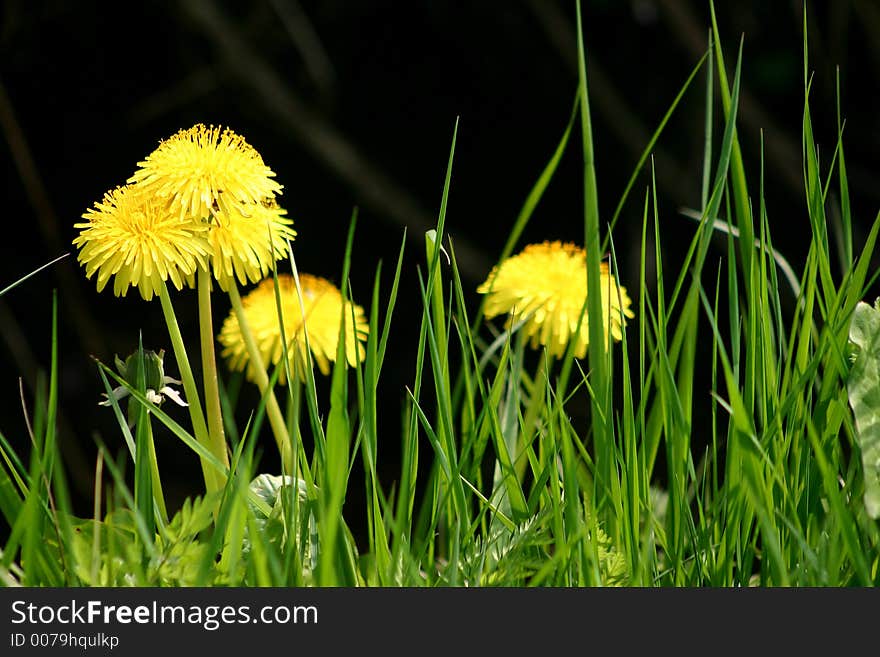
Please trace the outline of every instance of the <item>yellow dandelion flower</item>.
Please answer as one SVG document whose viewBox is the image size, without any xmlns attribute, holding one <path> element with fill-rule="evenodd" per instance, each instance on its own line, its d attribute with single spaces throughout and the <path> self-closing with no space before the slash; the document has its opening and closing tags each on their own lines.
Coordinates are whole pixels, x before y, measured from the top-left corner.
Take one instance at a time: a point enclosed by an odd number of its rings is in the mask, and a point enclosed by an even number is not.
<svg viewBox="0 0 880 657">
<path fill-rule="evenodd" d="M 589 323 L 585 315 L 578 332 L 578 322 L 586 307 L 587 292 L 586 255 L 583 249 L 572 244 L 557 241 L 528 245 L 518 254 L 507 259 L 493 269 L 485 282 L 478 287 L 478 293 L 487 294 L 485 309 L 487 318 L 509 313 L 508 326 L 524 320 L 521 330 L 530 338 L 531 346 L 546 345 L 551 355 L 562 356 L 570 340 L 575 339 L 575 356 L 579 358 L 585 356 L 589 338 Z M 630 318 L 635 316 L 630 308 L 631 302 L 624 287 L 618 285 L 606 262 L 600 262 L 600 269 L 604 333 L 607 341 L 622 339 L 623 315 Z"/>
<path fill-rule="evenodd" d="M 121 186 L 109 192 L 82 216 L 88 222 L 75 224 L 81 231 L 72 243 L 80 249 L 78 260 L 85 268 L 87 279 L 97 273 L 97 290 L 102 291 L 110 278 L 114 276 L 114 293 L 118 296 L 125 295 L 130 285 L 138 288 L 143 298 L 149 300 L 158 293 L 165 281 L 170 280 L 179 290 L 199 266 L 204 267 L 207 263 L 207 227 L 193 222 L 183 222 L 178 215 L 170 211 L 167 204 L 132 186 Z"/>
<path fill-rule="evenodd" d="M 278 280 L 285 337 L 287 337 L 291 371 L 297 371 L 301 380 L 305 378 L 306 349 L 303 316 L 314 361 L 325 375 L 330 372 L 330 362 L 335 360 L 343 309 L 341 294 L 335 286 L 325 279 L 307 274 L 299 274 L 304 307 L 300 306 L 294 279 L 291 275 L 279 274 Z M 267 366 L 279 364 L 283 351 L 282 338 L 276 303 L 273 279 L 269 278 L 262 281 L 255 289 L 242 299 L 244 314 L 263 360 Z M 231 369 L 242 372 L 247 367 L 246 377 L 253 381 L 255 377 L 236 316 L 232 312 L 225 320 L 218 338 L 223 347 L 222 356 L 226 358 Z M 346 333 L 346 356 L 348 364 L 353 367 L 365 357 L 364 342 L 369 331 L 363 308 L 349 301 L 345 310 L 346 323 L 350 326 L 352 313 L 355 321 L 355 328 Z M 287 380 L 283 367 L 279 375 L 279 384 Z"/>
<path fill-rule="evenodd" d="M 223 290 L 227 292 L 236 277 L 243 286 L 249 281 L 255 283 L 266 277 L 273 267 L 274 262 L 288 255 L 288 240 L 295 238 L 296 232 L 292 227 L 292 220 L 285 216 L 286 212 L 273 200 L 216 214 L 208 233 L 211 252 L 210 257 L 215 277 Z"/>
<path fill-rule="evenodd" d="M 273 178 L 275 174 L 264 162 L 260 154 L 241 137 L 229 129 L 198 124 L 189 129 L 180 131 L 160 144 L 145 160 L 138 163 L 139 168 L 127 182 L 146 186 L 155 194 L 168 200 L 181 216 L 197 219 L 207 218 L 217 210 L 230 212 L 237 206 L 258 203 L 281 192 L 282 187 Z"/>
</svg>

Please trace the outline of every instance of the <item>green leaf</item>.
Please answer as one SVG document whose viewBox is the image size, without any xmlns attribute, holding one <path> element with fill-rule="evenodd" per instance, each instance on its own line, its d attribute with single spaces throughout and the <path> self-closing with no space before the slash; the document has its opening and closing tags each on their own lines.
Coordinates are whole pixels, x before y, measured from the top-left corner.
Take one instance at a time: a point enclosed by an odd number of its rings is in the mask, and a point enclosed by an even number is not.
<svg viewBox="0 0 880 657">
<path fill-rule="evenodd" d="M 292 495 L 295 489 L 300 507 L 307 514 L 299 520 L 306 523 L 300 536 L 300 548 L 304 556 L 304 576 L 309 577 L 317 564 L 319 540 L 315 510 L 308 500 L 308 486 L 304 480 L 286 475 L 261 474 L 254 478 L 249 485 L 250 495 L 248 500 L 255 519 L 254 527 L 262 534 L 263 543 L 276 550 L 280 556 L 293 538 L 293 532 L 300 531 L 299 528 L 289 526 L 291 515 L 288 507 L 292 501 Z M 242 553 L 247 558 L 254 539 L 246 535 L 244 541 Z M 252 502 L 253 497 L 261 499 L 269 510 L 268 514 Z"/>
<path fill-rule="evenodd" d="M 849 337 L 853 350 L 854 361 L 847 383 L 850 404 L 855 417 L 856 437 L 861 452 L 864 475 L 864 503 L 869 516 L 875 519 L 880 517 L 880 298 L 873 308 L 863 301 L 857 304 L 850 327 Z"/>
<path fill-rule="evenodd" d="M 284 486 L 293 486 L 293 478 L 288 475 L 283 476 L 266 474 L 261 474 L 254 478 L 249 487 L 256 497 L 264 501 L 268 507 L 273 509 L 281 503 L 281 496 Z M 307 501 L 307 487 L 305 482 L 297 478 L 296 483 L 300 500 L 303 502 Z M 254 513 L 262 515 L 259 508 L 253 506 Z"/>
<path fill-rule="evenodd" d="M 207 559 L 213 562 L 216 555 L 212 554 L 210 541 L 200 535 L 212 526 L 220 492 L 214 492 L 194 499 L 187 498 L 181 508 L 164 529 L 157 541 L 158 554 L 151 560 L 148 573 L 151 580 L 162 586 L 202 586 L 213 581 L 205 582 L 201 580 L 201 563 Z"/>
</svg>

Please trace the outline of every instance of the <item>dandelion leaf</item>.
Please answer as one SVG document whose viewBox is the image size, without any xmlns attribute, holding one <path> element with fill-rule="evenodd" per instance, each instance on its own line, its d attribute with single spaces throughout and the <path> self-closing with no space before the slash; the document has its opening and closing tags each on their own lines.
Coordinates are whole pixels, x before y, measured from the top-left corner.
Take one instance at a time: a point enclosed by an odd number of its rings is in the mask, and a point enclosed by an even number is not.
<svg viewBox="0 0 880 657">
<path fill-rule="evenodd" d="M 196 539 L 201 532 L 209 528 L 213 521 L 213 511 L 219 500 L 219 495 L 215 493 L 193 499 L 187 498 L 180 509 L 170 521 L 161 536 L 160 545 L 171 545 L 175 543 L 184 543 Z"/>
<path fill-rule="evenodd" d="M 73 569 L 80 581 L 87 586 L 201 586 L 214 584 L 215 573 L 208 573 L 208 581 L 200 576 L 202 562 L 213 559 L 210 542 L 202 539 L 202 533 L 209 529 L 213 518 L 212 511 L 217 502 L 218 494 L 211 494 L 203 498 L 187 499 L 180 510 L 156 537 L 152 550 L 148 551 L 137 537 L 137 520 L 133 511 L 126 509 L 117 509 L 101 520 L 71 518 Z"/>
<path fill-rule="evenodd" d="M 280 506 L 285 486 L 294 486 L 294 480 L 290 475 L 281 476 L 266 474 L 259 474 L 250 484 L 250 490 L 271 508 L 277 508 Z M 307 490 L 305 482 L 296 478 L 296 486 L 300 500 L 304 502 L 307 500 Z M 257 513 L 259 510 L 254 505 L 253 510 Z"/>
<path fill-rule="evenodd" d="M 286 475 L 282 476 L 266 474 L 260 474 L 252 480 L 249 487 L 251 492 L 261 499 L 270 510 L 268 516 L 249 500 L 250 506 L 255 518 L 255 525 L 265 545 L 273 549 L 281 559 L 289 539 L 299 536 L 304 564 L 304 574 L 308 577 L 317 564 L 318 548 L 318 535 L 314 510 L 307 496 L 307 486 L 303 480 Z M 303 526 L 296 528 L 289 527 L 288 523 L 292 518 L 289 506 L 293 501 L 293 494 L 296 494 L 304 512 L 300 514 L 299 519 Z M 246 557 L 250 556 L 252 537 L 246 535 L 243 545 L 242 554 Z"/>
<path fill-rule="evenodd" d="M 854 413 L 857 443 L 861 452 L 864 475 L 864 503 L 869 516 L 874 519 L 880 517 L 880 298 L 873 307 L 863 301 L 857 304 L 850 327 L 849 337 L 853 361 L 847 384 L 849 400 Z"/>
<path fill-rule="evenodd" d="M 211 579 L 206 582 L 200 581 L 202 563 L 214 558 L 209 540 L 202 540 L 202 533 L 209 529 L 213 521 L 213 510 L 218 503 L 219 493 L 214 493 L 194 499 L 187 498 L 182 507 L 175 515 L 157 538 L 156 545 L 157 553 L 149 564 L 148 575 L 151 582 L 157 582 L 159 586 L 198 586 L 214 583 Z M 209 578 L 214 574 L 209 573 Z"/>
</svg>

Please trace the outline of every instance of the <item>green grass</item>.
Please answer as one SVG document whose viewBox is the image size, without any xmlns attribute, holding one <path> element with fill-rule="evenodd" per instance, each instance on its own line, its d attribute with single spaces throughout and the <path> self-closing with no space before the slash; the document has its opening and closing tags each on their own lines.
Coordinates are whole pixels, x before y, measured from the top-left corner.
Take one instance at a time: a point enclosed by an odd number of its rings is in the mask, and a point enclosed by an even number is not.
<svg viewBox="0 0 880 657">
<path fill-rule="evenodd" d="M 99 445 L 92 517 L 74 516 L 56 439 L 58 392 L 57 322 L 52 320 L 51 367 L 29 412 L 29 454 L 18 454 L 0 433 L 0 508 L 10 531 L 0 557 L 0 582 L 30 586 L 303 586 L 870 586 L 878 583 L 877 469 L 862 452 L 874 454 L 880 401 L 876 342 L 864 339 L 869 313 L 850 341 L 852 316 L 880 275 L 871 268 L 880 222 L 878 214 L 861 246 L 854 238 L 840 106 L 831 161 L 820 161 L 810 113 L 810 71 L 804 42 L 803 164 L 804 206 L 786 211 L 785 220 L 812 234 L 808 254 L 799 273 L 772 246 L 773 208 L 765 204 L 765 188 L 774 182 L 763 161 L 744 163 L 737 128 L 743 48 L 723 50 L 713 15 L 707 53 L 688 76 L 641 156 L 609 222 L 600 215 L 598 176 L 604 154 L 594 151 L 583 38 L 578 32 L 580 67 L 572 115 L 499 252 L 499 261 L 513 252 L 566 152 L 579 147 L 583 157 L 583 242 L 588 254 L 589 316 L 599 316 L 598 258 L 607 251 L 619 280 L 613 230 L 624 205 L 641 207 L 640 279 L 627 282 L 636 310 L 621 342 L 608 352 L 595 321 L 586 360 L 532 353 L 519 331 L 497 332 L 469 302 L 456 266 L 454 242 L 445 234 L 446 203 L 455 166 L 456 124 L 435 229 L 425 236 L 425 267 L 420 268 L 421 312 L 415 370 L 406 389 L 401 435 L 388 435 L 379 400 L 402 273 L 404 243 L 390 278 L 390 294 L 381 296 L 390 275 L 378 264 L 368 305 L 370 330 L 365 361 L 349 371 L 341 347 L 325 399 L 313 379 L 279 388 L 298 477 L 259 471 L 259 454 L 268 442 L 264 398 L 241 427 L 235 423 L 241 378 L 221 382 L 221 399 L 230 451 L 229 471 L 192 433 L 147 399 L 142 365 L 135 381 L 125 381 L 111 368 L 99 364 L 96 378 L 108 393 L 118 384 L 129 388 L 133 429 L 119 404 L 112 404 L 128 451 L 118 456 Z M 705 81 L 705 151 L 702 192 L 691 241 L 682 262 L 671 262 L 663 246 L 664 222 L 684 220 L 660 216 L 649 155 L 681 100 L 697 95 L 697 80 Z M 223 488 L 191 500 L 169 517 L 165 510 L 160 469 L 155 469 L 154 422 L 198 455 L 204 467 L 226 475 Z M 346 295 L 357 221 L 354 215 L 342 258 L 342 292 Z M 380 477 L 379 459 L 395 452 L 399 471 L 392 481 Z M 353 481 L 363 482 L 363 509 L 345 503 Z M 572 421 L 571 404 L 588 405 L 586 426 Z M 647 176 L 651 181 L 640 201 L 629 196 Z M 367 527 L 359 545 L 349 527 Z"/>
</svg>

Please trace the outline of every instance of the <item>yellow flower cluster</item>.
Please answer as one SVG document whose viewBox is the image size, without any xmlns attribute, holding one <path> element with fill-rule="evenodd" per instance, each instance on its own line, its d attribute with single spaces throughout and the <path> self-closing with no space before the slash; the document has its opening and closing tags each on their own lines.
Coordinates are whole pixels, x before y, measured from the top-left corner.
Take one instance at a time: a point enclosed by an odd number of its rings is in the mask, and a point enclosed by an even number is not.
<svg viewBox="0 0 880 657">
<path fill-rule="evenodd" d="M 74 224 L 81 231 L 72 243 L 79 248 L 78 259 L 90 279 L 95 275 L 99 292 L 113 279 L 114 294 L 121 296 L 134 286 L 147 301 L 159 293 L 169 280 L 177 289 L 193 285 L 198 270 L 212 273 L 220 288 L 228 292 L 238 283 L 261 283 L 242 303 L 265 365 L 278 363 L 282 353 L 282 335 L 274 298 L 273 280 L 267 277 L 275 268 L 275 262 L 289 255 L 289 242 L 297 235 L 277 200 L 282 188 L 258 152 L 241 136 L 228 129 L 200 124 L 169 137 L 143 159 L 124 185 L 110 191 L 81 216 L 87 221 Z M 293 352 L 300 355 L 298 368 L 300 379 L 305 358 L 305 321 L 314 358 L 325 375 L 335 357 L 343 310 L 347 321 L 353 312 L 355 326 L 346 339 L 347 362 L 352 366 L 364 358 L 363 344 L 368 328 L 362 308 L 350 303 L 343 308 L 341 293 L 330 282 L 304 273 L 300 277 L 304 305 L 301 309 L 292 277 L 279 275 L 284 327 Z M 232 369 L 246 369 L 253 380 L 253 366 L 234 312 L 229 314 L 219 337 Z"/>
<path fill-rule="evenodd" d="M 273 179 L 275 175 L 252 146 L 229 129 L 199 124 L 164 141 L 140 163 L 125 185 L 108 192 L 102 201 L 82 215 L 86 222 L 74 224 L 81 232 L 72 242 L 80 249 L 78 258 L 89 278 L 96 274 L 99 292 L 113 276 L 115 295 L 124 295 L 130 286 L 137 287 L 143 298 L 149 300 L 167 280 L 180 290 L 184 284 L 192 285 L 197 268 L 211 269 L 221 288 L 226 290 L 235 277 L 242 283 L 259 281 L 272 269 L 275 261 L 288 255 L 288 241 L 296 237 L 290 220 L 275 199 L 282 187 Z"/>
<path fill-rule="evenodd" d="M 585 250 L 572 244 L 555 241 L 528 245 L 518 254 L 506 259 L 491 271 L 486 281 L 478 287 L 478 292 L 486 295 L 485 311 L 487 318 L 508 313 L 508 327 L 523 321 L 521 329 L 530 339 L 531 346 L 545 345 L 551 355 L 562 356 L 570 340 L 575 340 L 574 355 L 579 358 L 585 356 L 589 338 L 589 319 L 585 314 L 587 310 L 587 271 Z M 626 316 L 632 318 L 631 301 L 624 287 L 618 285 L 606 262 L 600 262 L 599 267 L 603 325 L 606 343 L 610 343 L 610 337 L 620 341 Z"/>
</svg>

